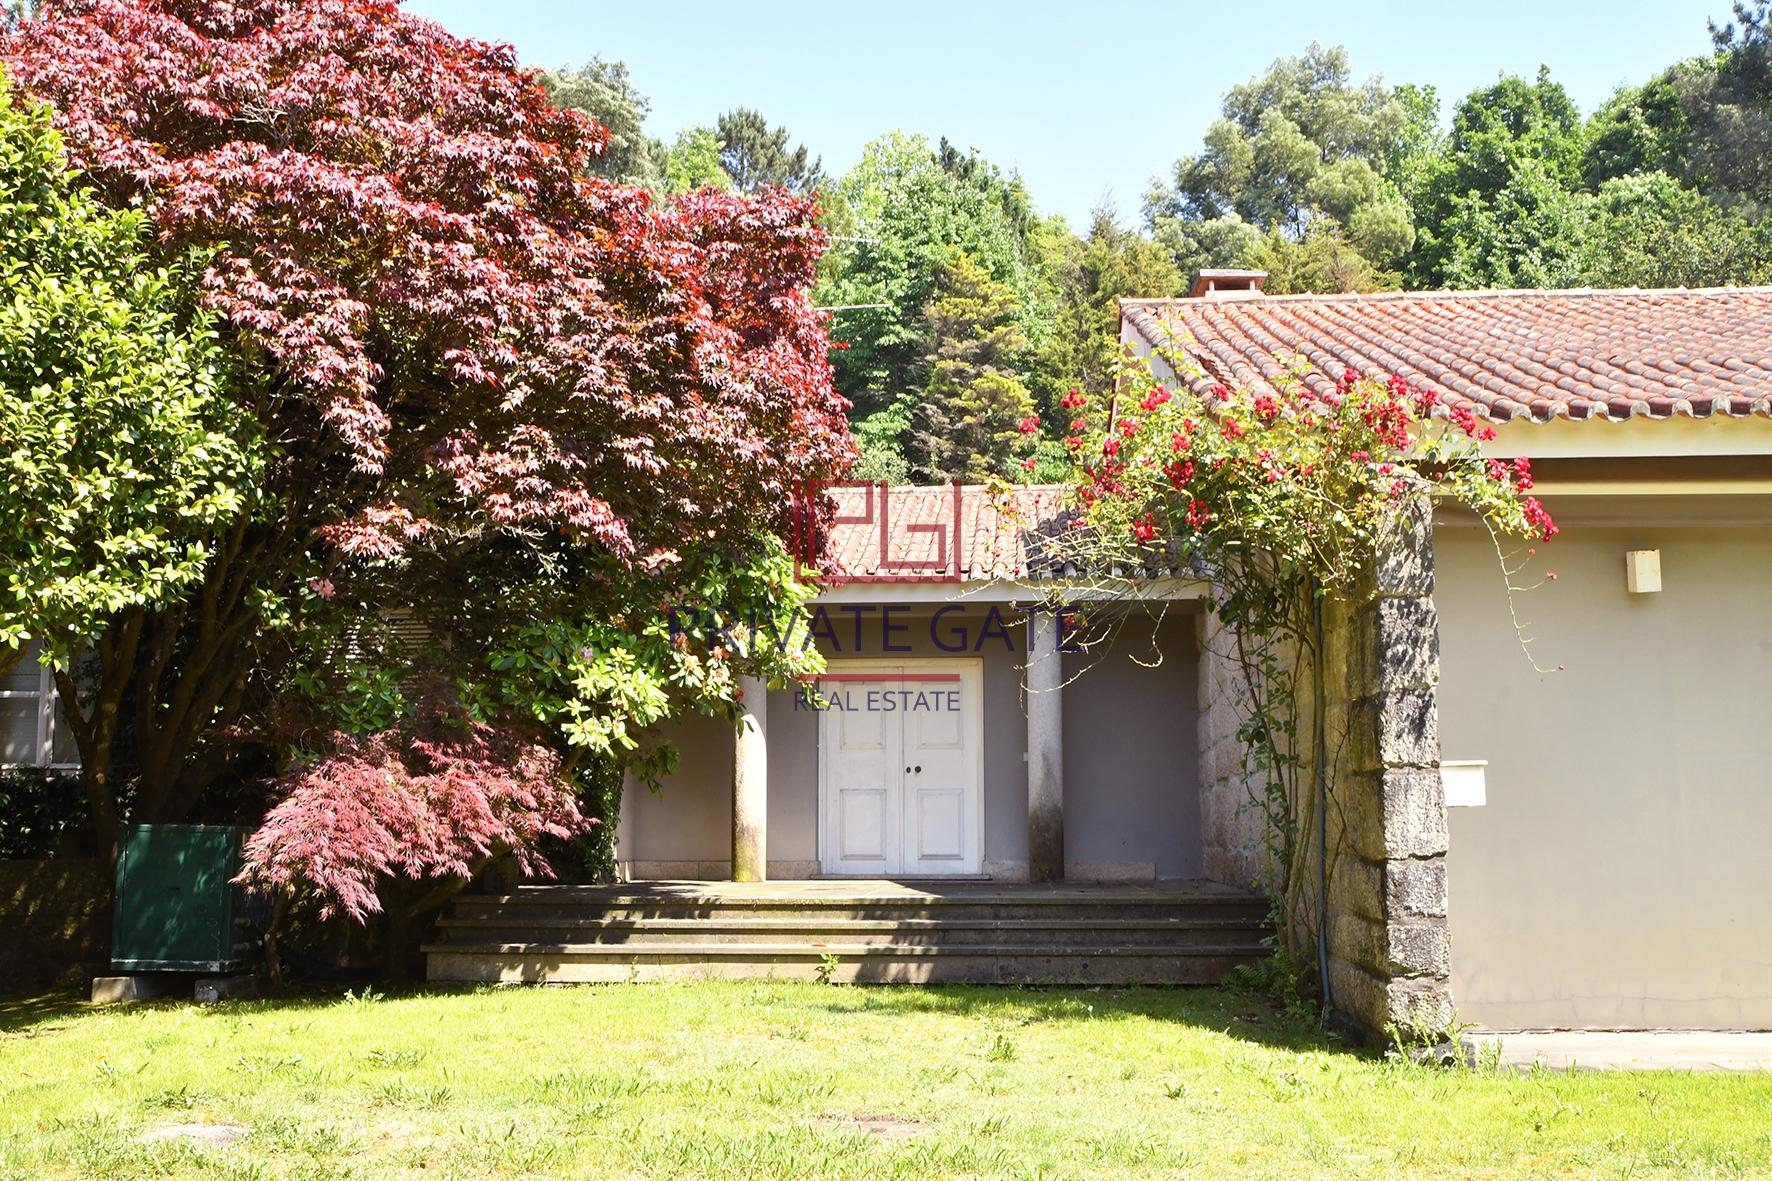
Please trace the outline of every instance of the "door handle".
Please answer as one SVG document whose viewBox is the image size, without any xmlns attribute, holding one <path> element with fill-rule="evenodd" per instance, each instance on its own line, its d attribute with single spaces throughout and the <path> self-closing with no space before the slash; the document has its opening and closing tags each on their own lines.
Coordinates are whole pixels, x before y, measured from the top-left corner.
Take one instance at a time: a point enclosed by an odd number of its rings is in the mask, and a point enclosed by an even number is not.
<svg viewBox="0 0 1772 1181">
<path fill-rule="evenodd" d="M 920 765 L 915 766 L 915 773 L 920 774 L 922 769 Z"/>
</svg>

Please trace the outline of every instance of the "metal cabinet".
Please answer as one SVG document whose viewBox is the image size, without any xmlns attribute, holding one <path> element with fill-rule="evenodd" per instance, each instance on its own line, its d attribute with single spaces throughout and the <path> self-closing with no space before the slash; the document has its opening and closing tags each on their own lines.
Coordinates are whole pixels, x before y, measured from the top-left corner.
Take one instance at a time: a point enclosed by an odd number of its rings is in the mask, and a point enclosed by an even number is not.
<svg viewBox="0 0 1772 1181">
<path fill-rule="evenodd" d="M 113 968 L 122 971 L 234 971 L 248 966 L 258 955 L 265 908 L 230 881 L 238 872 L 246 828 L 235 826 L 157 824 L 130 826 L 124 831 L 117 871 L 112 948 Z"/>
</svg>

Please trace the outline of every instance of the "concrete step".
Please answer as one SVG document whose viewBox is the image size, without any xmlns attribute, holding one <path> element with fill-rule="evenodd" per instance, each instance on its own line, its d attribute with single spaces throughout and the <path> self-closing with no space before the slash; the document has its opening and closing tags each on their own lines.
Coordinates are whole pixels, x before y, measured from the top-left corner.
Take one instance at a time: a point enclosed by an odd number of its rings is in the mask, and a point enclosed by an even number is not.
<svg viewBox="0 0 1772 1181">
<path fill-rule="evenodd" d="M 610 920 L 727 918 L 889 921 L 951 919 L 990 920 L 1025 919 L 1047 916 L 1069 919 L 1167 919 L 1179 917 L 1265 921 L 1269 911 L 1264 898 L 1239 892 L 1181 897 L 1097 895 L 1076 897 L 976 892 L 906 897 L 853 895 L 747 897 L 607 893 L 574 893 L 572 887 L 527 887 L 507 895 L 460 896 L 453 907 L 457 917 L 507 920 L 520 925 L 541 917 L 574 919 L 589 916 Z"/>
<path fill-rule="evenodd" d="M 867 983 L 1190 984 L 1214 984 L 1235 967 L 1259 958 L 1261 953 L 1237 946 L 1202 946 L 1182 950 L 1135 946 L 1101 947 L 1084 950 L 1008 944 L 948 947 L 838 943 L 824 945 L 703 943 L 687 942 L 641 948 L 613 944 L 449 943 L 426 946 L 431 981 L 521 983 L 638 982 L 719 978 L 814 980 Z"/>
<path fill-rule="evenodd" d="M 574 982 L 688 979 L 708 977 L 815 979 L 861 982 L 1208 983 L 1267 954 L 1268 908 L 1261 896 L 1205 882 L 1053 884 L 865 880 L 770 883 L 649 882 L 622 886 L 525 886 L 504 894 L 460 897 L 427 950 L 430 978 L 437 981 Z"/>
<path fill-rule="evenodd" d="M 762 917 L 720 914 L 703 918 L 606 918 L 598 916 L 522 915 L 470 912 L 438 920 L 439 943 L 602 943 L 655 946 L 684 942 L 731 944 L 806 942 L 812 944 L 848 943 L 872 946 L 905 945 L 954 947 L 992 945 L 1041 946 L 1076 949 L 1104 946 L 1184 947 L 1203 943 L 1261 951 L 1270 929 L 1265 919 L 1177 916 L 1162 918 L 1077 918 L 1046 915 L 1002 919 L 940 918 L 855 919 L 839 917 Z"/>
</svg>

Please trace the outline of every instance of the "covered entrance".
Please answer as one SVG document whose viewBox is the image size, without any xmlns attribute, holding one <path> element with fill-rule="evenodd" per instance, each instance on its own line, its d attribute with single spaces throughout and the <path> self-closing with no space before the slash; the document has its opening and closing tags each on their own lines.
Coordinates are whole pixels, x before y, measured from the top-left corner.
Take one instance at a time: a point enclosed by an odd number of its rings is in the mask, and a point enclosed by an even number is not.
<svg viewBox="0 0 1772 1181">
<path fill-rule="evenodd" d="M 980 874 L 983 866 L 983 802 L 982 665 L 976 658 L 935 661 L 833 660 L 819 687 L 828 706 L 819 715 L 819 862 L 825 874 L 868 876 L 951 876 Z"/>
</svg>

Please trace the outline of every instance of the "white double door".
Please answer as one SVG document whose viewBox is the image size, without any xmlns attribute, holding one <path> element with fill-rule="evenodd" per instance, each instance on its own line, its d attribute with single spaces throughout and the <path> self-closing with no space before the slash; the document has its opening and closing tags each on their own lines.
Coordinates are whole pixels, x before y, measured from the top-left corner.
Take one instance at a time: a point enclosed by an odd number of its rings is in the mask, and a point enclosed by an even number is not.
<svg viewBox="0 0 1772 1181">
<path fill-rule="evenodd" d="M 825 873 L 874 876 L 976 874 L 982 868 L 982 679 L 978 661 L 958 660 L 926 663 L 833 661 L 820 689 L 827 705 L 820 715 L 820 859 Z"/>
</svg>

